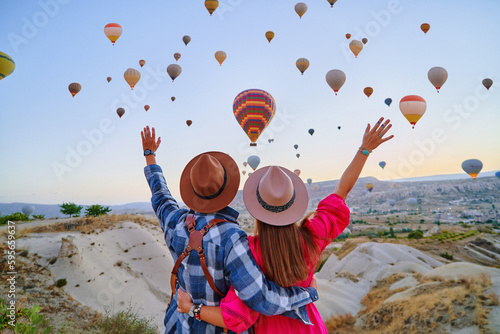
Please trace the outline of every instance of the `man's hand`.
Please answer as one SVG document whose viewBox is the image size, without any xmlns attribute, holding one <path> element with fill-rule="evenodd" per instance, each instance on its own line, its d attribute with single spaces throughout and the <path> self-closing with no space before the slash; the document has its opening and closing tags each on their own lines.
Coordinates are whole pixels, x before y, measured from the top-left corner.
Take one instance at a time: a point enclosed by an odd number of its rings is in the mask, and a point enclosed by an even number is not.
<svg viewBox="0 0 500 334">
<path fill-rule="evenodd" d="M 177 306 L 178 304 L 177 311 L 180 313 L 188 313 L 192 305 L 193 305 L 192 300 L 188 293 L 185 292 L 179 288 L 177 291 Z"/>
<path fill-rule="evenodd" d="M 141 135 L 143 147 L 143 152 L 147 149 L 152 150 L 150 151 L 156 152 L 161 142 L 161 138 L 160 136 L 156 142 L 155 137 L 155 130 L 154 126 L 150 132 L 149 126 L 146 126 L 142 132 L 141 130 Z M 145 157 L 147 165 L 157 164 L 156 163 L 155 155 L 152 154 Z"/>
</svg>

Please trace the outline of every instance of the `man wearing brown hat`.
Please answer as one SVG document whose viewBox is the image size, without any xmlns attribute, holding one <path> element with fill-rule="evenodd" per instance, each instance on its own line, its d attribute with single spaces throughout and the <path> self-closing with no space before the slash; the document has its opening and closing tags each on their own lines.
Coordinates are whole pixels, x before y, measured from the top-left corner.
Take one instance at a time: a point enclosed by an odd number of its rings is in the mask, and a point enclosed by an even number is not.
<svg viewBox="0 0 500 334">
<path fill-rule="evenodd" d="M 262 314 L 269 315 L 283 314 L 310 324 L 305 305 L 318 299 L 317 291 L 313 288 L 305 288 L 297 287 L 283 288 L 267 280 L 254 260 L 248 245 L 247 235 L 237 224 L 238 212 L 228 206 L 237 193 L 240 181 L 239 169 L 233 159 L 226 154 L 219 152 L 208 152 L 198 155 L 189 162 L 182 173 L 180 183 L 180 191 L 183 202 L 192 210 L 180 208 L 168 189 L 162 170 L 156 163 L 155 154 L 162 139 L 155 140 L 155 129 L 147 127 L 141 133 L 144 152 L 146 159 L 145 175 L 152 192 L 152 205 L 164 232 L 165 240 L 174 260 L 183 259 L 173 268 L 177 270 L 177 276 L 173 275 L 172 280 L 175 289 L 180 288 L 190 294 L 194 303 L 194 308 L 188 314 L 177 312 L 177 293 L 173 296 L 165 317 L 165 333 L 222 333 L 223 329 L 199 320 L 202 305 L 217 306 L 232 285 L 242 301 L 251 308 Z M 188 248 L 202 240 L 202 247 Z M 193 235 L 201 235 L 200 239 L 196 241 Z M 199 254 L 193 254 L 192 250 L 197 250 Z"/>
</svg>

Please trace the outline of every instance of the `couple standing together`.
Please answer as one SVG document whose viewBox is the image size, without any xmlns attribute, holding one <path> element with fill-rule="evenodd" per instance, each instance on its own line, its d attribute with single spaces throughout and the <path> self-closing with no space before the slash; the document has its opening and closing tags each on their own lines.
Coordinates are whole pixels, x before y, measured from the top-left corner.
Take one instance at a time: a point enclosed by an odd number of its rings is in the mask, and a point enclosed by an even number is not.
<svg viewBox="0 0 500 334">
<path fill-rule="evenodd" d="M 240 174 L 236 162 L 226 154 L 219 152 L 206 152 L 195 157 L 185 167 L 180 180 L 180 193 L 183 201 L 189 209 L 180 209 L 169 190 L 161 168 L 156 163 L 156 153 L 162 138 L 156 139 L 154 128 L 145 127 L 141 134 L 146 161 L 145 174 L 152 193 L 152 206 L 159 220 L 168 247 L 176 263 L 171 277 L 172 297 L 165 316 L 165 333 L 304 333 L 327 333 L 326 328 L 313 302 L 318 299 L 313 276 L 320 254 L 349 224 L 350 212 L 344 201 L 357 180 L 371 151 L 394 136 L 384 137 L 392 125 L 382 118 L 372 127 L 368 123 L 361 144 L 352 161 L 343 174 L 335 190 L 318 204 L 318 209 L 304 217 L 308 204 L 308 191 L 299 177 L 284 167 L 269 166 L 258 169 L 248 177 L 243 189 L 243 200 L 248 211 L 256 220 L 255 236 L 248 236 L 237 224 L 238 212 L 228 206 L 236 195 L 240 182 Z"/>
</svg>

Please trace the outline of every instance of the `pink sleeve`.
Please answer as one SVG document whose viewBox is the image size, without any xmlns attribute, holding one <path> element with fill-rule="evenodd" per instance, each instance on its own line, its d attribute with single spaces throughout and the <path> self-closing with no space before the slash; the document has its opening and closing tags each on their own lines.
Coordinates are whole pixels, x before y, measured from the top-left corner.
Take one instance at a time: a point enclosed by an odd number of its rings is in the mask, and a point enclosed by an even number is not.
<svg viewBox="0 0 500 334">
<path fill-rule="evenodd" d="M 221 300 L 220 306 L 222 313 L 225 325 L 230 330 L 238 333 L 242 332 L 246 330 L 254 324 L 257 320 L 259 313 L 247 307 L 236 294 L 234 289 L 235 288 L 231 287 L 227 295 Z"/>
<path fill-rule="evenodd" d="M 347 227 L 350 221 L 350 211 L 342 198 L 335 194 L 331 194 L 319 203 L 314 217 L 305 222 L 304 226 L 308 228 L 316 239 L 322 251 L 330 243 Z"/>
</svg>

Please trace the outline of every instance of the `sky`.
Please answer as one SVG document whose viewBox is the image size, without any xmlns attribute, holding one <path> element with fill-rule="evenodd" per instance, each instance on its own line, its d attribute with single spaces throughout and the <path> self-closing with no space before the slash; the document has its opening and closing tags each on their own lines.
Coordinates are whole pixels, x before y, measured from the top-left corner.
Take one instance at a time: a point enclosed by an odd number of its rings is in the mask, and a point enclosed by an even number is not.
<svg viewBox="0 0 500 334">
<path fill-rule="evenodd" d="M 0 82 L 0 202 L 104 204 L 110 205 L 149 200 L 151 195 L 143 170 L 145 163 L 139 131 L 149 124 L 163 140 L 156 155 L 173 195 L 179 200 L 179 178 L 184 167 L 192 157 L 206 151 L 221 151 L 230 154 L 248 174 L 252 170 L 242 164 L 251 155 L 259 155 L 262 166 L 280 165 L 292 170 L 300 168 L 303 180 L 310 178 L 315 182 L 338 179 L 356 153 L 366 126 L 382 117 L 391 118 L 395 138 L 377 148 L 370 156 L 361 175 L 386 180 L 442 174 L 462 173 L 461 164 L 466 159 L 480 159 L 483 163 L 483 172 L 500 170 L 500 137 L 498 133 L 500 97 L 497 81 L 499 70 L 500 2 L 495 0 L 462 1 L 440 0 L 339 0 L 332 9 L 326 0 L 307 1 L 308 9 L 301 19 L 294 11 L 296 1 L 236 0 L 219 1 L 219 8 L 210 16 L 202 0 L 100 1 L 51 0 L 29 1 L 1 0 L 0 7 L 5 14 L 0 22 L 0 51 L 9 55 L 16 63 L 15 71 Z M 263 89 L 274 97 L 277 107 L 275 116 L 254 147 L 235 119 L 232 110 L 233 99 L 242 91 L 251 88 Z M 414 129 L 399 111 L 399 102 L 405 95 L 419 95 L 427 101 L 427 110 Z M 448 71 L 448 79 L 438 94 L 427 78 L 428 69 L 439 65 Z M 336 96 L 326 82 L 325 75 L 330 69 L 341 69 L 347 76 L 346 82 Z M 103 32 L 107 23 L 120 23 L 124 32 L 113 46 Z M 122 75 L 128 67 L 141 71 L 141 80 L 132 91 Z M 356 59 L 350 50 L 346 32 L 359 41 L 365 37 L 369 40 Z M 165 69 L 174 62 L 182 66 L 182 73 L 173 83 Z M 302 76 L 294 63 L 303 56 L 310 61 L 310 66 Z M 72 99 L 67 86 L 74 81 L 80 83 L 83 89 Z M 228 54 L 221 67 L 213 55 L 220 49 Z M 489 92 L 480 84 L 485 77 L 495 81 Z M 275 31 L 275 38 L 269 43 L 265 37 L 267 30 Z M 115 112 L 120 106 L 126 109 L 125 115 L 120 119 Z M 426 35 L 420 29 L 422 22 L 432 26 Z M 368 85 L 374 92 L 368 99 L 363 92 Z M 187 46 L 181 40 L 185 34 L 193 38 Z M 387 97 L 394 100 L 389 108 L 384 102 Z M 383 160 L 388 164 L 382 170 L 377 163 Z M 181 58 L 176 62 L 173 55 L 181 52 Z M 189 128 L 184 121 L 189 119 L 194 122 Z M 139 64 L 139 59 L 147 60 L 143 68 Z M 242 175 L 240 189 L 248 176 Z M 312 137 L 308 132 L 311 127 L 316 131 Z"/>
</svg>

